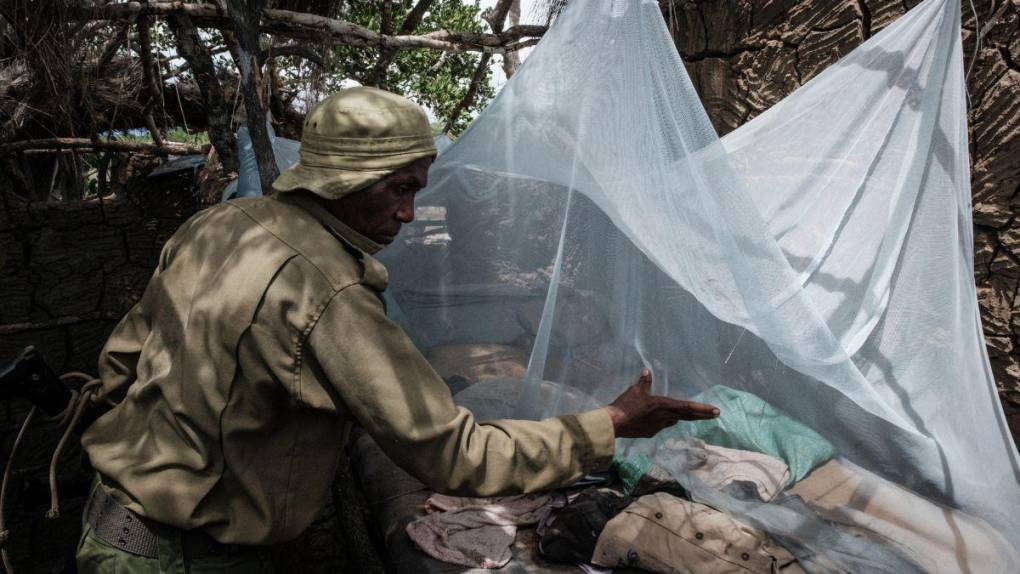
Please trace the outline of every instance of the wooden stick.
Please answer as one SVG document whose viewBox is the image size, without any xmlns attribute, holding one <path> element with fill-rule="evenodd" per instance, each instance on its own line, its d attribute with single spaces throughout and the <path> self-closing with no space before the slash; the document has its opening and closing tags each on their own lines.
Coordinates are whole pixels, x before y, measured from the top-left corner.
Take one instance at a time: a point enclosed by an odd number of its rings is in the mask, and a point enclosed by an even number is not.
<svg viewBox="0 0 1020 574">
<path fill-rule="evenodd" d="M 166 142 L 161 146 L 144 142 L 137 142 L 106 140 L 99 140 L 95 141 L 85 138 L 57 137 L 23 140 L 0 145 L 0 154 L 7 154 L 21 151 L 34 150 L 67 150 L 84 149 L 105 150 L 136 153 L 149 153 L 157 155 L 180 155 L 201 154 L 207 152 L 209 148 L 208 144 L 203 145 Z"/>
<path fill-rule="evenodd" d="M 0 335 L 10 335 L 28 331 L 33 331 L 67 326 L 89 321 L 117 321 L 121 319 L 121 314 L 109 312 L 95 312 L 79 316 L 67 316 L 36 322 L 13 323 L 0 325 Z"/>
<path fill-rule="evenodd" d="M 160 100 L 161 93 L 156 81 L 155 67 L 153 64 L 152 47 L 150 31 L 151 16 L 143 16 L 137 19 L 139 44 L 139 52 L 142 64 L 143 82 L 149 94 L 142 114 L 147 128 L 156 146 L 163 146 L 164 139 L 155 123 L 152 113 L 156 103 Z"/>
</svg>

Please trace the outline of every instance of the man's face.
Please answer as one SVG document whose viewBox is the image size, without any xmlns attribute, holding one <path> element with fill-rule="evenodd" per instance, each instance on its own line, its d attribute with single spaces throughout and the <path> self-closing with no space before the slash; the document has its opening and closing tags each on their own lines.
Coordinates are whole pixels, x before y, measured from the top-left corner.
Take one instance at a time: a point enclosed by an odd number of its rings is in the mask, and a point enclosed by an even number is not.
<svg viewBox="0 0 1020 574">
<path fill-rule="evenodd" d="M 339 219 L 354 230 L 380 244 L 385 245 L 392 243 L 403 224 L 412 222 L 414 218 L 414 200 L 416 193 L 427 185 L 428 170 L 434 158 L 430 157 L 420 159 L 367 188 L 330 203 L 329 208 Z"/>
</svg>

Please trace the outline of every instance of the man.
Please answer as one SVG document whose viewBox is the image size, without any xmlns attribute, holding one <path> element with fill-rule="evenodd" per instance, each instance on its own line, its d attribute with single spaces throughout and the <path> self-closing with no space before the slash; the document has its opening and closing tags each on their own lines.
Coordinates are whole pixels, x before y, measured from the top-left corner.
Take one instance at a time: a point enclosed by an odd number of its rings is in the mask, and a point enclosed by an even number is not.
<svg viewBox="0 0 1020 574">
<path fill-rule="evenodd" d="M 713 407 L 651 396 L 649 373 L 605 409 L 540 421 L 500 421 L 477 424 L 470 413 L 455 406 L 447 388 L 399 327 L 387 318 L 379 295 L 387 284 L 387 270 L 371 255 L 394 240 L 402 224 L 412 221 L 415 193 L 426 185 L 429 165 L 436 154 L 427 118 L 421 109 L 402 97 L 371 88 L 354 88 L 329 96 L 306 116 L 300 161 L 275 181 L 276 196 L 230 202 L 196 214 L 168 242 L 143 297 L 115 329 L 99 360 L 104 395 L 119 404 L 88 428 L 82 441 L 100 480 L 89 506 L 78 562 L 82 572 L 191 570 L 248 572 L 272 569 L 262 547 L 299 536 L 326 500 L 337 460 L 353 423 L 361 424 L 393 461 L 436 491 L 481 496 L 561 487 L 611 463 L 615 437 L 649 436 L 681 419 L 711 418 L 719 413 Z"/>
</svg>

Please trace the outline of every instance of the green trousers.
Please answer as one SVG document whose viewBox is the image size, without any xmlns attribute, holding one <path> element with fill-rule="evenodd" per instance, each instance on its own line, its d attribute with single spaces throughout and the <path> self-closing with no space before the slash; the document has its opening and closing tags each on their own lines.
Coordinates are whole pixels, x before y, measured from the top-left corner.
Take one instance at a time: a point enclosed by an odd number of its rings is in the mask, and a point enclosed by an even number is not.
<svg viewBox="0 0 1020 574">
<path fill-rule="evenodd" d="M 85 525 L 77 551 L 77 569 L 80 574 L 147 574 L 151 573 L 236 574 L 271 574 L 275 571 L 267 548 L 254 548 L 250 551 L 221 556 L 186 560 L 181 547 L 179 536 L 167 539 L 159 538 L 156 558 L 148 558 L 132 554 L 115 547 L 95 536 L 90 526 Z"/>
<path fill-rule="evenodd" d="M 124 551 L 97 537 L 89 524 L 84 520 L 76 557 L 78 574 L 153 574 L 157 573 L 194 574 L 272 574 L 275 572 L 268 547 L 253 547 L 248 550 L 217 556 L 194 559 L 186 558 L 182 549 L 180 531 L 167 535 L 157 535 L 157 558 L 147 558 Z M 98 478 L 93 484 L 93 494 L 98 485 Z M 86 507 L 86 517 L 92 501 Z"/>
</svg>

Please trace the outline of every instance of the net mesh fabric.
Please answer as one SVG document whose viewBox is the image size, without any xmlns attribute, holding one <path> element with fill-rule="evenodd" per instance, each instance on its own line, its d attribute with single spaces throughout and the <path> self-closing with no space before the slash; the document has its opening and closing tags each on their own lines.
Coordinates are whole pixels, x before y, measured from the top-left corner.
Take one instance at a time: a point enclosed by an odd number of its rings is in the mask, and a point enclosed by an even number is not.
<svg viewBox="0 0 1020 574">
<path fill-rule="evenodd" d="M 639 452 L 679 476 L 698 498 L 760 527 L 797 554 L 807 570 L 870 572 L 945 571 L 1020 572 L 1020 472 L 985 353 L 973 279 L 966 116 L 958 2 L 927 0 L 762 115 L 722 139 L 716 135 L 670 39 L 656 1 L 573 1 L 517 73 L 473 124 L 432 166 L 429 186 L 418 198 L 419 212 L 435 215 L 416 222 L 382 257 L 390 271 L 389 309 L 431 360 L 441 348 L 493 345 L 521 350 L 523 373 L 496 380 L 502 401 L 474 400 L 478 416 L 546 417 L 608 403 L 633 382 L 642 366 L 653 370 L 654 392 L 688 398 L 719 385 L 753 394 L 830 442 L 838 460 L 856 473 L 916 494 L 915 520 L 945 522 L 950 560 L 929 562 L 917 545 L 846 527 L 816 504 L 790 497 L 768 503 L 730 496 L 687 475 L 667 440 L 618 441 L 618 456 Z"/>
</svg>

